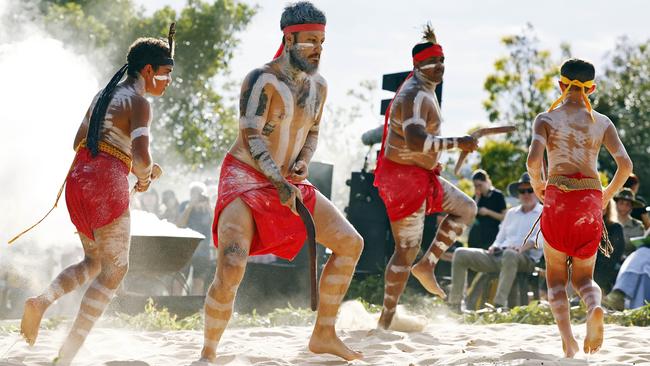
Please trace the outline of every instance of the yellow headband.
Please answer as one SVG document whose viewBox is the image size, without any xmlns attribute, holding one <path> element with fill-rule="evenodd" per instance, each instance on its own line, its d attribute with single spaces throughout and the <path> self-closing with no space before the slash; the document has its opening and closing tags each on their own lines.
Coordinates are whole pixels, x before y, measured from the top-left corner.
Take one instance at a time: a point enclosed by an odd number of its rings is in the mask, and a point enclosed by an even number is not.
<svg viewBox="0 0 650 366">
<path fill-rule="evenodd" d="M 560 97 L 552 104 L 548 111 L 549 113 L 556 108 L 559 104 L 565 100 L 569 90 L 573 86 L 580 88 L 581 93 L 587 109 L 589 111 L 592 121 L 596 121 L 595 120 L 592 113 L 592 107 L 590 102 L 583 88 L 590 88 L 595 84 L 593 80 L 583 82 L 576 80 L 570 80 L 564 76 L 560 76 L 560 82 L 567 85 Z"/>
</svg>

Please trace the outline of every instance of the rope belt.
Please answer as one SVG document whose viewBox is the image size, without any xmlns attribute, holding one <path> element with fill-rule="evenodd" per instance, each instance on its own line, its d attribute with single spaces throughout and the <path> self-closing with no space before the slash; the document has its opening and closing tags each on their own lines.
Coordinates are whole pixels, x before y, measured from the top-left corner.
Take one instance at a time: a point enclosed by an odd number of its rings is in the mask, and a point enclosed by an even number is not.
<svg viewBox="0 0 650 366">
<path fill-rule="evenodd" d="M 601 182 L 597 179 L 593 178 L 582 178 L 584 179 L 570 178 L 565 176 L 559 175 L 553 175 L 548 178 L 547 186 L 552 185 L 560 189 L 565 192 L 569 191 L 582 190 L 602 190 Z"/>
<path fill-rule="evenodd" d="M 103 152 L 112 156 L 120 160 L 128 167 L 130 172 L 132 165 L 132 158 L 128 155 L 113 145 L 107 142 L 103 141 L 99 141 L 98 146 L 99 151 Z M 76 151 L 83 147 L 87 147 L 86 139 L 84 138 L 79 144 L 76 149 Z"/>
<path fill-rule="evenodd" d="M 582 178 L 584 179 L 571 178 L 560 175 L 555 175 L 548 177 L 547 186 L 552 185 L 558 188 L 564 192 L 582 190 L 597 190 L 602 191 L 602 186 L 600 180 L 593 178 Z M 605 222 L 603 220 L 603 229 L 599 249 L 608 259 L 613 251 L 613 245 L 611 244 Z M 539 216 L 524 239 L 524 245 L 528 240 L 534 231 L 534 230 L 540 221 L 542 215 Z M 535 237 L 535 243 L 534 247 L 538 249 L 538 238 L 541 231 L 540 227 Z"/>
</svg>

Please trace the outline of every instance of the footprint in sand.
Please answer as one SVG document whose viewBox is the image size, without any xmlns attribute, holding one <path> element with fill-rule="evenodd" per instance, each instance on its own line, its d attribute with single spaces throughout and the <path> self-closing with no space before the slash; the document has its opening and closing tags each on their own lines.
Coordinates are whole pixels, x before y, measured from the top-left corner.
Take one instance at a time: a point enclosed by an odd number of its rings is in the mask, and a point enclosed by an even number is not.
<svg viewBox="0 0 650 366">
<path fill-rule="evenodd" d="M 380 329 L 375 329 L 368 331 L 366 336 L 369 337 L 376 337 L 383 341 L 395 341 L 402 340 L 404 337 L 401 335 L 396 334 Z"/>
<path fill-rule="evenodd" d="M 410 353 L 411 353 L 417 350 L 417 349 L 405 343 L 397 342 L 394 346 L 399 350 L 403 352 Z"/>
</svg>

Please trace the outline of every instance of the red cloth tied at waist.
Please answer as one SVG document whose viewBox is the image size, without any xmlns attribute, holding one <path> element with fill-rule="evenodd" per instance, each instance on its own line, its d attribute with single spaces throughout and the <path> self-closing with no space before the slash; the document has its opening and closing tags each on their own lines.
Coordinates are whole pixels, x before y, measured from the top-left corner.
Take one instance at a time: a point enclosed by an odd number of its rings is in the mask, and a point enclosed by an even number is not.
<svg viewBox="0 0 650 366">
<path fill-rule="evenodd" d="M 66 181 L 65 198 L 70 217 L 79 232 L 94 241 L 94 230 L 109 224 L 123 214 L 129 208 L 129 185 L 128 181 L 129 167 L 120 159 L 101 151 L 94 158 L 86 147 L 80 147 L 76 155 L 75 161 Z"/>
<path fill-rule="evenodd" d="M 218 247 L 218 223 L 220 214 L 224 208 L 238 197 L 251 209 L 256 228 L 251 244 L 250 255 L 272 254 L 292 261 L 303 246 L 307 236 L 306 230 L 300 217 L 292 213 L 289 208 L 281 204 L 277 190 L 265 176 L 250 166 L 238 160 L 230 154 L 227 154 L 222 164 L 218 188 L 218 198 L 216 204 L 212 232 L 215 247 Z M 313 214 L 316 201 L 316 190 L 312 184 L 305 180 L 300 182 L 292 182 L 301 192 L 305 206 Z"/>
<path fill-rule="evenodd" d="M 603 230 L 602 191 L 594 189 L 572 190 L 565 191 L 553 185 L 547 185 L 544 197 L 544 205 L 541 220 L 541 230 L 546 243 L 555 249 L 569 256 L 582 259 L 586 259 L 596 254 L 601 240 Z M 581 179 L 590 178 L 579 173 L 567 176 L 569 178 Z"/>
<path fill-rule="evenodd" d="M 419 209 L 426 200 L 426 215 L 442 211 L 443 189 L 438 177 L 441 171 L 440 165 L 431 171 L 414 165 L 405 165 L 394 162 L 382 156 L 375 171 L 374 186 L 378 188 L 379 193 L 385 204 L 390 221 L 396 221 L 405 218 Z"/>
</svg>

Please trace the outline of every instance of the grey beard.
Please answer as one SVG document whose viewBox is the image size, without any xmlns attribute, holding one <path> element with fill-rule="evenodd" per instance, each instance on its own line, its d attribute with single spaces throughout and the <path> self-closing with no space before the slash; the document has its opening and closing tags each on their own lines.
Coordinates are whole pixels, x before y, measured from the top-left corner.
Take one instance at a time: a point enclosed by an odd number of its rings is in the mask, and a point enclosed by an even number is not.
<svg viewBox="0 0 650 366">
<path fill-rule="evenodd" d="M 314 65 L 310 63 L 307 59 L 302 57 L 299 53 L 297 47 L 293 46 L 289 50 L 289 59 L 291 66 L 310 75 L 315 73 L 318 69 L 318 65 Z"/>
</svg>

